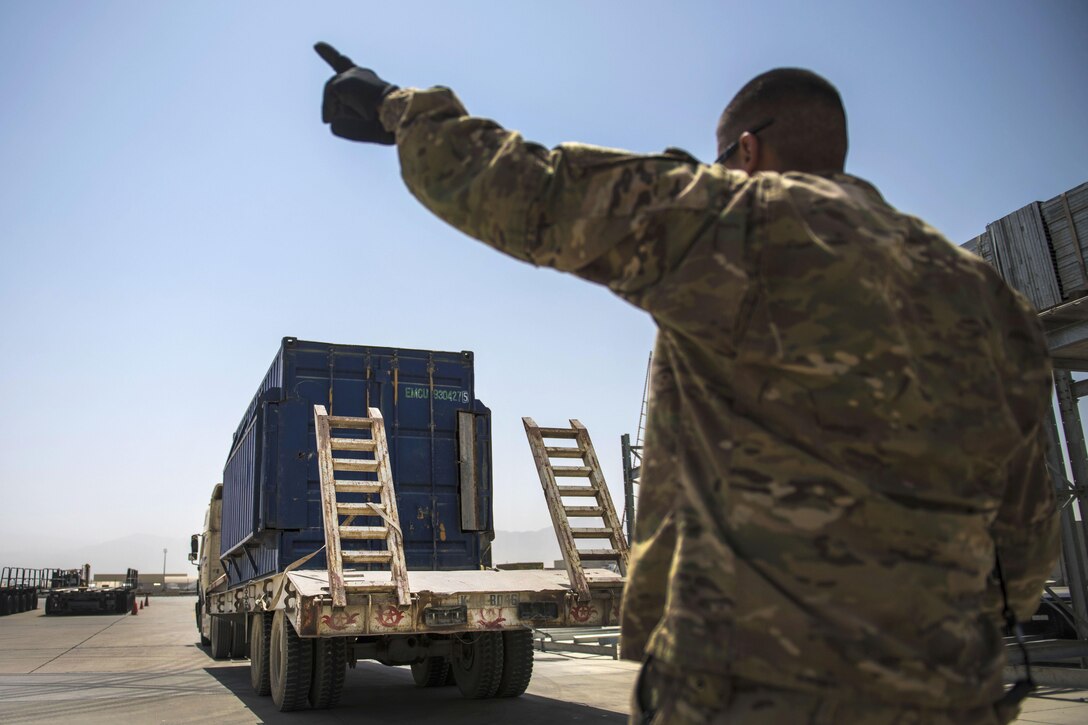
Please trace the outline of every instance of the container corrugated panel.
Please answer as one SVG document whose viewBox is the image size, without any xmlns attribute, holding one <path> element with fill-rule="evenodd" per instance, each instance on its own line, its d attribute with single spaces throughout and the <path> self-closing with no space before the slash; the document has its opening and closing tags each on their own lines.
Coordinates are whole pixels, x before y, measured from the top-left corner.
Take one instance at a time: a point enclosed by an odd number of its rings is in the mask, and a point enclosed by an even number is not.
<svg viewBox="0 0 1088 725">
<path fill-rule="evenodd" d="M 255 528 L 257 499 L 255 486 L 257 471 L 257 444 L 259 440 L 256 418 L 242 432 L 241 440 L 237 441 L 224 469 L 223 478 L 224 484 L 221 529 L 221 543 L 223 552 L 233 551 L 251 539 Z"/>
<path fill-rule="evenodd" d="M 993 244 L 994 264 L 1003 278 L 1015 289 L 1023 293 L 1039 311 L 1055 306 L 1064 299 L 1055 268 L 1054 256 L 1049 242 L 1038 202 L 1034 202 L 987 226 L 987 232 Z"/>
<path fill-rule="evenodd" d="M 232 584 L 278 571 L 324 544 L 313 422 L 313 404 L 323 405 L 334 415 L 363 417 L 370 406 L 380 408 L 384 417 L 408 569 L 473 569 L 490 564 L 490 542 L 493 537 L 490 450 L 490 411 L 475 398 L 472 354 L 327 344 L 286 338 L 240 423 L 224 471 L 223 558 Z M 325 567 L 322 553 L 309 561 L 304 568 Z M 459 425 L 472 427 L 472 435 L 459 435 Z M 380 524 L 361 518 L 356 525 Z M 470 457 L 475 465 L 464 466 Z"/>
<path fill-rule="evenodd" d="M 1088 181 L 1041 204 L 1041 211 L 1055 255 L 1057 272 L 1066 299 L 1074 299 L 1088 293 L 1088 226 Z"/>
</svg>

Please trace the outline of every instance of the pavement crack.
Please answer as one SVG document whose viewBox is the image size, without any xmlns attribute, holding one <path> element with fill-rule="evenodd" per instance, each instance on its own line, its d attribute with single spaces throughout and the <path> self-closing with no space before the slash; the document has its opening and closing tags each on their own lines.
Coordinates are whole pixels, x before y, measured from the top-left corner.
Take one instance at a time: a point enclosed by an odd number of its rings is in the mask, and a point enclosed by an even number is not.
<svg viewBox="0 0 1088 725">
<path fill-rule="evenodd" d="M 104 632 L 122 620 L 122 618 L 118 618 L 105 627 L 93 633 L 85 639 L 40 665 L 27 674 L 34 674 L 43 667 L 50 664 L 58 659 L 71 652 L 100 634 Z"/>
</svg>

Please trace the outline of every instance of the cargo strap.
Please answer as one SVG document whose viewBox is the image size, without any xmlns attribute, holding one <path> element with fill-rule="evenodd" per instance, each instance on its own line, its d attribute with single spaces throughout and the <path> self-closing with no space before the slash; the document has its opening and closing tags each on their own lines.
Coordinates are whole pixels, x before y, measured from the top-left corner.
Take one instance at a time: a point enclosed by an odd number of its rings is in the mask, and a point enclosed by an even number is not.
<svg viewBox="0 0 1088 725">
<path fill-rule="evenodd" d="M 314 405 L 317 452 L 329 579 L 329 589 L 334 607 L 346 607 L 346 591 L 362 591 L 395 590 L 399 606 L 407 606 L 411 600 L 404 554 L 404 538 L 399 522 L 396 497 L 392 479 L 384 421 L 378 408 L 369 408 L 367 418 L 328 415 L 324 406 Z M 392 577 L 390 583 L 347 583 L 344 576 L 345 564 L 388 567 Z M 384 526 L 353 526 L 357 518 L 376 518 L 384 521 Z M 385 541 L 385 549 L 376 548 L 366 543 Z"/>
<path fill-rule="evenodd" d="M 572 587 L 580 600 L 588 600 L 590 593 L 583 562 L 590 561 L 613 561 L 622 576 L 626 576 L 629 557 L 628 545 L 587 430 L 579 421 L 572 419 L 569 428 L 541 428 L 530 417 L 524 417 L 523 422 Z M 608 549 L 578 549 L 576 539 L 592 539 L 607 540 L 610 545 Z M 570 518 L 600 520 L 599 526 L 571 527 Z M 557 485 L 556 477 L 585 479 L 588 485 Z M 552 459 L 580 459 L 581 465 L 559 466 L 552 463 Z M 573 441 L 574 445 L 545 444 L 545 438 Z M 565 504 L 564 498 L 585 502 L 589 499 L 592 505 Z"/>
<path fill-rule="evenodd" d="M 273 611 L 276 607 L 280 597 L 284 590 L 288 579 L 286 575 L 304 564 L 314 557 L 326 548 L 325 545 L 307 555 L 300 558 L 285 568 L 281 574 L 279 584 L 275 593 L 268 604 L 263 606 L 264 611 Z"/>
</svg>

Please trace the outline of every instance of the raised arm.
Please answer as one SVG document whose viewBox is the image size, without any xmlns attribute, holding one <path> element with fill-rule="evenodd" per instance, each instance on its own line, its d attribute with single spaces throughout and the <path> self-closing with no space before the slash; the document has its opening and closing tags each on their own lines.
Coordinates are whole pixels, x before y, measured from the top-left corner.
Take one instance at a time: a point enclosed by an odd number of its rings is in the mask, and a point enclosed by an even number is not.
<svg viewBox="0 0 1088 725">
<path fill-rule="evenodd" d="M 470 116 L 450 89 L 436 88 L 427 90 L 397 90 L 387 95 L 379 111 L 385 128 L 395 133 L 404 181 L 410 190 L 428 209 L 458 229 L 518 259 L 572 273 L 608 286 L 625 297 L 658 281 L 678 261 L 717 212 L 711 195 L 717 193 L 724 207 L 729 176 L 720 170 L 714 173 L 684 153 L 645 156 L 581 144 L 564 144 L 550 151 L 489 120 Z"/>
</svg>

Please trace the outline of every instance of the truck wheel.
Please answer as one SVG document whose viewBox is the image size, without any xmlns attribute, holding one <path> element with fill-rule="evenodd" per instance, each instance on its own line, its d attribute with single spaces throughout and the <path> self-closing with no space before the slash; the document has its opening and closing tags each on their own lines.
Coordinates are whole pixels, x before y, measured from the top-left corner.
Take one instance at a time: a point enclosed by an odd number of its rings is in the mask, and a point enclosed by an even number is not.
<svg viewBox="0 0 1088 725">
<path fill-rule="evenodd" d="M 240 620 L 232 623 L 230 627 L 232 635 L 231 648 L 231 657 L 234 659 L 243 659 L 249 657 L 247 638 L 247 627 L 244 620 Z"/>
<path fill-rule="evenodd" d="M 271 694 L 269 663 L 270 658 L 269 649 L 272 621 L 272 614 L 258 612 L 252 616 L 250 627 L 250 675 L 252 688 L 256 694 L 263 696 Z"/>
<path fill-rule="evenodd" d="M 51 596 L 47 596 L 45 606 L 45 615 L 49 615 L 53 614 L 53 599 Z"/>
<path fill-rule="evenodd" d="M 1 611 L 5 615 L 11 614 L 15 613 L 15 604 L 13 595 L 8 594 L 3 596 L 3 603 Z"/>
<path fill-rule="evenodd" d="M 503 662 L 501 679 L 495 697 L 517 697 L 524 693 L 531 679 L 533 667 L 533 639 L 531 630 L 513 630 L 503 632 Z"/>
<path fill-rule="evenodd" d="M 216 660 L 222 660 L 229 659 L 231 642 L 231 629 L 229 621 L 221 617 L 213 616 L 211 619 L 210 635 L 211 643 L 211 656 Z"/>
<path fill-rule="evenodd" d="M 503 641 L 501 632 L 463 633 L 454 643 L 451 665 L 456 683 L 464 698 L 477 699 L 493 697 L 497 691 L 502 674 L 503 662 Z"/>
<path fill-rule="evenodd" d="M 272 698 L 274 703 L 281 712 L 297 710 L 306 707 L 311 683 L 313 646 L 311 642 L 299 638 L 293 627 L 286 617 L 284 610 L 277 610 L 274 614 L 269 648 L 270 680 Z"/>
<path fill-rule="evenodd" d="M 33 593 L 31 598 L 32 606 L 31 605 L 32 610 L 37 610 L 38 606 L 38 597 L 37 593 Z"/>
<path fill-rule="evenodd" d="M 319 638 L 313 641 L 313 664 L 312 679 L 309 692 L 309 704 L 316 709 L 328 709 L 337 705 L 342 692 L 346 666 L 346 640 L 342 638 Z"/>
<path fill-rule="evenodd" d="M 446 685 L 450 674 L 450 663 L 445 657 L 439 656 L 427 657 L 421 661 L 411 664 L 412 675 L 416 685 L 420 687 L 437 687 Z"/>
</svg>

